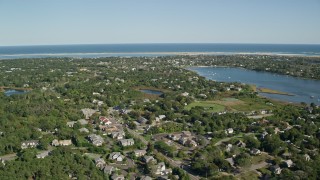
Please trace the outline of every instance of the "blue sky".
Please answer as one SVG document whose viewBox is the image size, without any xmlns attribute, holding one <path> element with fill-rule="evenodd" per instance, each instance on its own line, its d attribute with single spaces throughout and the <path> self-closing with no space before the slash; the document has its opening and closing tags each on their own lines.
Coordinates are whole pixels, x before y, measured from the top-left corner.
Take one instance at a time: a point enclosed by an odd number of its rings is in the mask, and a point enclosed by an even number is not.
<svg viewBox="0 0 320 180">
<path fill-rule="evenodd" d="M 267 0 L 263 1 L 253 0 L 30 0 L 26 1 L 18 0 L 0 0 L 0 46 L 13 45 L 60 44 L 102 44 L 125 43 L 269 43 L 292 44 L 320 44 L 320 0 Z"/>
</svg>

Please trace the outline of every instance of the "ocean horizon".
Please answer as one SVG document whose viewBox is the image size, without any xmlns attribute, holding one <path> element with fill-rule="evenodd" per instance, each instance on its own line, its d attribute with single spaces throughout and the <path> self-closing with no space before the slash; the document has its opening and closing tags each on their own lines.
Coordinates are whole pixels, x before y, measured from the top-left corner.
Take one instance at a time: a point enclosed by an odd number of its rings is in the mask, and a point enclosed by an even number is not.
<svg viewBox="0 0 320 180">
<path fill-rule="evenodd" d="M 124 56 L 157 56 L 180 55 L 222 55 L 245 54 L 252 55 L 252 54 L 275 55 L 304 56 L 320 56 L 320 44 L 243 44 L 221 43 L 150 43 L 148 44 L 89 44 L 67 45 L 35 45 L 13 46 L 0 46 L 0 59 L 34 58 L 53 57 L 64 57 L 87 58 L 101 57 Z"/>
</svg>

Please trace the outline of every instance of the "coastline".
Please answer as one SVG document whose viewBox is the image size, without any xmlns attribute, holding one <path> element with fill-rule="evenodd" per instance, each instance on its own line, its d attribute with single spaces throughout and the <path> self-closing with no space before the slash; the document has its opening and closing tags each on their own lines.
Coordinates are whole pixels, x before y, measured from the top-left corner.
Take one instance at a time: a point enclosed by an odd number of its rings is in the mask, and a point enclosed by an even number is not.
<svg viewBox="0 0 320 180">
<path fill-rule="evenodd" d="M 45 57 L 63 57 L 84 56 L 93 56 L 100 57 L 107 56 L 105 57 L 111 56 L 115 56 L 142 55 L 140 56 L 146 55 L 163 56 L 161 55 L 168 56 L 184 56 L 211 55 L 235 55 L 262 56 L 277 56 L 298 57 L 320 57 L 320 54 L 297 53 L 293 53 L 267 52 L 216 52 L 212 51 L 204 52 L 195 52 L 189 51 L 181 52 L 177 51 L 173 52 L 168 51 L 158 52 L 154 51 L 152 52 L 99 52 L 77 53 L 71 53 L 73 52 L 67 53 L 30 53 L 4 54 L 0 54 L 0 59 L 11 58 L 11 59 L 15 58 L 20 59 L 18 58 Z"/>
</svg>

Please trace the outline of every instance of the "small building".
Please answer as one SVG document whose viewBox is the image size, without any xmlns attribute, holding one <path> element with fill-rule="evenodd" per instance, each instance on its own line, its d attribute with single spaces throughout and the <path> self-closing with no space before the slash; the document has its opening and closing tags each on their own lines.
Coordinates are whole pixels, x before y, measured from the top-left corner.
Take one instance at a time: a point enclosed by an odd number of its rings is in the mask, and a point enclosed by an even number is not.
<svg viewBox="0 0 320 180">
<path fill-rule="evenodd" d="M 149 121 L 147 119 L 143 117 L 139 117 L 137 121 L 141 124 L 145 124 Z"/>
<path fill-rule="evenodd" d="M 79 119 L 78 122 L 80 125 L 87 125 L 88 123 L 88 121 L 84 119 Z"/>
<path fill-rule="evenodd" d="M 144 156 L 143 159 L 144 162 L 147 163 L 152 162 L 156 162 L 156 161 L 153 156 Z"/>
<path fill-rule="evenodd" d="M 37 147 L 39 144 L 39 140 L 28 140 L 30 141 L 26 141 L 22 142 L 21 147 L 22 149 L 31 148 Z"/>
<path fill-rule="evenodd" d="M 186 143 L 187 146 L 193 147 L 197 147 L 197 143 L 193 140 L 192 139 L 188 139 Z"/>
<path fill-rule="evenodd" d="M 59 140 L 55 139 L 52 141 L 52 145 L 55 146 L 68 146 L 72 144 L 72 141 L 70 140 Z"/>
<path fill-rule="evenodd" d="M 93 161 L 95 161 L 96 168 L 97 167 L 102 170 L 103 168 L 104 170 L 104 167 L 106 164 L 105 160 L 101 158 L 97 158 Z"/>
<path fill-rule="evenodd" d="M 107 125 L 108 126 L 112 124 L 112 123 L 109 119 L 104 116 L 100 116 L 99 118 L 100 124 Z"/>
<path fill-rule="evenodd" d="M 238 141 L 237 140 L 235 144 L 239 147 L 244 148 L 246 147 L 246 143 L 242 142 L 244 141 L 239 140 Z"/>
<path fill-rule="evenodd" d="M 255 149 L 250 150 L 250 154 L 255 155 L 261 155 L 261 151 L 259 149 L 253 148 Z"/>
<path fill-rule="evenodd" d="M 132 139 L 122 139 L 121 141 L 120 139 L 120 144 L 124 147 L 134 145 L 134 140 Z"/>
<path fill-rule="evenodd" d="M 180 143 L 183 145 L 185 145 L 189 139 L 190 138 L 186 137 L 181 136 L 179 140 L 179 144 Z"/>
<path fill-rule="evenodd" d="M 168 138 L 169 138 L 174 141 L 178 141 L 181 137 L 181 135 L 179 134 L 170 134 L 169 136 L 168 134 Z"/>
<path fill-rule="evenodd" d="M 124 158 L 123 154 L 122 156 L 120 152 L 113 152 L 109 155 L 109 159 L 114 160 L 120 162 L 122 162 Z"/>
<path fill-rule="evenodd" d="M 90 134 L 88 137 L 91 142 L 94 146 L 102 146 L 102 145 L 104 142 L 103 138 L 99 135 L 94 134 Z"/>
<path fill-rule="evenodd" d="M 185 92 L 180 95 L 185 97 L 190 95 L 189 94 L 188 92 L 187 92 Z"/>
<path fill-rule="evenodd" d="M 141 175 L 140 180 L 151 180 L 153 179 L 149 176 L 142 176 Z"/>
<path fill-rule="evenodd" d="M 285 165 L 289 168 L 293 166 L 293 162 L 290 158 L 289 160 L 284 161 Z"/>
<path fill-rule="evenodd" d="M 310 161 L 311 158 L 310 157 L 308 154 L 304 154 L 304 158 L 306 161 Z"/>
<path fill-rule="evenodd" d="M 124 138 L 125 134 L 125 132 L 123 131 L 118 131 L 116 132 L 111 132 L 111 137 L 114 139 L 120 140 Z"/>
<path fill-rule="evenodd" d="M 144 156 L 147 152 L 145 151 L 147 150 L 135 150 L 134 153 L 135 156 L 138 157 Z"/>
<path fill-rule="evenodd" d="M 93 114 L 97 112 L 97 110 L 86 108 L 85 109 L 81 109 L 81 110 L 85 117 L 85 119 L 89 119 Z"/>
<path fill-rule="evenodd" d="M 67 126 L 71 128 L 73 128 L 74 124 L 78 123 L 76 122 L 78 121 L 69 121 L 68 123 L 67 121 Z"/>
<path fill-rule="evenodd" d="M 273 165 L 275 166 L 271 166 L 270 169 L 274 174 L 281 174 L 282 169 L 278 166 L 280 165 Z"/>
<path fill-rule="evenodd" d="M 81 128 L 78 130 L 82 133 L 89 133 L 89 130 L 86 128 Z"/>
<path fill-rule="evenodd" d="M 190 137 L 192 135 L 190 131 L 182 131 L 182 136 L 186 137 Z"/>
<path fill-rule="evenodd" d="M 234 162 L 234 161 L 232 157 L 230 158 L 224 159 L 233 167 L 235 163 Z"/>
<path fill-rule="evenodd" d="M 228 144 L 226 147 L 226 152 L 230 152 L 232 149 L 233 145 L 232 144 Z"/>
<path fill-rule="evenodd" d="M 233 128 L 229 128 L 225 130 L 225 133 L 228 134 L 233 134 L 234 132 Z"/>
<path fill-rule="evenodd" d="M 115 174 L 111 176 L 111 179 L 114 180 L 125 180 L 124 176 L 123 175 L 119 175 Z"/>
<path fill-rule="evenodd" d="M 51 151 L 45 151 L 36 155 L 36 158 L 41 159 L 42 159 L 48 156 Z"/>
<path fill-rule="evenodd" d="M 111 175 L 112 173 L 113 171 L 114 173 L 115 169 L 113 166 L 106 165 L 103 170 L 105 174 Z"/>
<path fill-rule="evenodd" d="M 172 173 L 172 169 L 168 168 L 170 169 L 166 169 L 165 163 L 163 162 L 158 163 L 157 165 L 153 166 L 153 173 L 156 175 L 160 175 L 162 176 L 167 175 Z"/>
<path fill-rule="evenodd" d="M 153 169 L 154 174 L 159 175 L 163 175 L 162 172 L 165 171 L 166 168 L 164 162 L 162 162 L 158 163 L 158 164 L 154 166 L 154 171 Z"/>
<path fill-rule="evenodd" d="M 156 117 L 155 121 L 158 122 L 161 120 L 162 120 L 167 117 L 164 115 L 158 115 L 160 116 Z"/>
</svg>

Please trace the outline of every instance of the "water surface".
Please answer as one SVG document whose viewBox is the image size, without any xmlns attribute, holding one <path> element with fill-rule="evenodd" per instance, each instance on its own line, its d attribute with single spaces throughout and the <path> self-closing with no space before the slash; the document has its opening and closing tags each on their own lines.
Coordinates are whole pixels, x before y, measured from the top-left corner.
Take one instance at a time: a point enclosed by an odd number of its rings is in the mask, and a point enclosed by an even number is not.
<svg viewBox="0 0 320 180">
<path fill-rule="evenodd" d="M 300 103 L 301 102 L 320 104 L 320 80 L 314 80 L 298 78 L 290 76 L 274 74 L 274 73 L 263 72 L 259 72 L 240 68 L 212 67 L 193 67 L 189 69 L 195 71 L 200 75 L 205 77 L 209 79 L 221 82 L 238 82 L 248 84 L 255 84 L 258 88 L 263 87 L 288 93 L 294 95 L 291 96 L 275 94 L 259 93 L 262 95 L 269 98 L 276 99 L 288 102 Z"/>
<path fill-rule="evenodd" d="M 140 90 L 140 91 L 147 94 L 156 95 L 162 95 L 163 93 L 163 92 L 155 90 L 143 89 Z"/>
<path fill-rule="evenodd" d="M 24 94 L 28 92 L 29 91 L 17 90 L 12 89 L 9 89 L 5 90 L 4 94 L 7 96 L 15 95 Z"/>
</svg>

